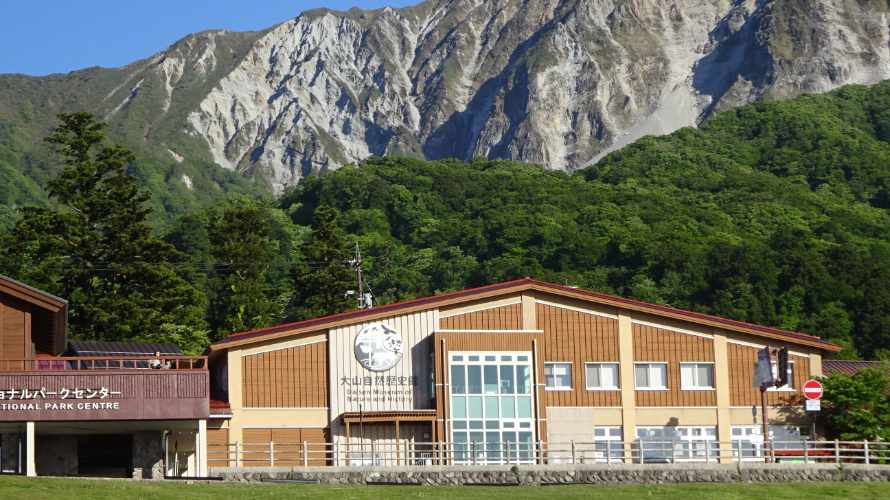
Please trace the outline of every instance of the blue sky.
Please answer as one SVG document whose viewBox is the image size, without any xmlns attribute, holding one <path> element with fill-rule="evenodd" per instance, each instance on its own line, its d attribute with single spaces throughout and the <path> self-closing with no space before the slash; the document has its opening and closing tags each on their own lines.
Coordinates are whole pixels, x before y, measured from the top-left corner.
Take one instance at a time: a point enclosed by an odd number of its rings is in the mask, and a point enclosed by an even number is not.
<svg viewBox="0 0 890 500">
<path fill-rule="evenodd" d="M 420 3 L 418 0 L 102 0 L 0 0 L 0 9 L 3 19 L 0 31 L 0 73 L 21 73 L 36 75 L 64 72 L 91 66 L 115 67 L 143 58 L 161 50 L 189 33 L 218 28 L 242 31 L 262 29 L 296 16 L 302 11 L 322 6 L 342 10 L 352 7 L 375 8 L 387 5 L 397 7 Z"/>
</svg>

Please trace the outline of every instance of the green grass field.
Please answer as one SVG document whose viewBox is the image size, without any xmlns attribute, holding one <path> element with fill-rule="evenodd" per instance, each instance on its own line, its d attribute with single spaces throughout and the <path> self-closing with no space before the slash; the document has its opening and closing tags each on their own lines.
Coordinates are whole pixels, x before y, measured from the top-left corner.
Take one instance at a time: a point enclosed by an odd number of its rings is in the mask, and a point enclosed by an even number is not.
<svg viewBox="0 0 890 500">
<path fill-rule="evenodd" d="M 461 487 L 365 486 L 361 487 L 281 484 L 189 484 L 182 482 L 134 482 L 119 480 L 100 480 L 41 478 L 35 479 L 7 476 L 0 478 L 0 499 L 56 500 L 63 499 L 224 499 L 247 498 L 251 500 L 297 498 L 349 500 L 430 499 L 462 500 L 508 498 L 512 500 L 535 499 L 601 499 L 616 500 L 645 498 L 670 500 L 737 499 L 785 499 L 794 500 L 822 498 L 863 500 L 868 499 L 890 498 L 890 483 L 787 483 L 763 485 L 759 484 L 701 484 L 638 486 L 595 486 L 499 487 L 467 486 Z"/>
</svg>

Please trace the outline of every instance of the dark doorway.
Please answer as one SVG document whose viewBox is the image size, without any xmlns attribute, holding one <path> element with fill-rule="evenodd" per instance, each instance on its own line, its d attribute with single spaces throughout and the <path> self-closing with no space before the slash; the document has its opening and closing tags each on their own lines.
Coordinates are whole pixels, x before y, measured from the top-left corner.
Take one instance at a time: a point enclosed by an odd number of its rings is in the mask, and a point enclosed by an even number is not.
<svg viewBox="0 0 890 500">
<path fill-rule="evenodd" d="M 78 473 L 82 476 L 128 478 L 132 476 L 132 435 L 86 435 L 78 437 Z"/>
</svg>

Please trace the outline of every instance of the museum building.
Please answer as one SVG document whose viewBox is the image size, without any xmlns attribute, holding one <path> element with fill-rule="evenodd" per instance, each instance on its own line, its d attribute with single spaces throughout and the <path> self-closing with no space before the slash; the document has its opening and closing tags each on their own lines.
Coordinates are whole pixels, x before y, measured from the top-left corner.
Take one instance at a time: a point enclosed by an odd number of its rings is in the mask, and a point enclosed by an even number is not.
<svg viewBox="0 0 890 500">
<path fill-rule="evenodd" d="M 812 336 L 529 279 L 528 278 L 230 335 L 209 347 L 212 405 L 207 435 L 209 467 L 396 465 L 451 463 L 559 462 L 567 459 L 554 443 L 591 443 L 606 456 L 628 457 L 626 448 L 635 442 L 667 440 L 680 442 L 689 459 L 733 460 L 725 443 L 756 459 L 761 442 L 760 391 L 753 383 L 757 352 L 766 346 L 789 348 L 788 385 L 768 390 L 772 439 L 793 440 L 810 433 L 812 419 L 804 412 L 801 385 L 808 379 L 822 375 L 823 359 L 841 348 Z M 658 451 L 644 447 L 636 456 L 658 457 Z"/>
<path fill-rule="evenodd" d="M 565 462 L 567 442 L 592 445 L 592 459 L 659 461 L 658 441 L 680 442 L 681 459 L 732 461 L 736 449 L 745 459 L 762 457 L 760 392 L 753 383 L 757 352 L 766 346 L 789 348 L 788 384 L 768 391 L 772 439 L 797 439 L 812 432 L 800 391 L 805 380 L 822 375 L 823 360 L 841 348 L 811 336 L 534 280 L 528 278 L 230 335 L 210 346 L 206 356 L 184 356 L 174 344 L 67 341 L 67 302 L 0 275 L 0 470 L 8 473 L 145 477 L 207 477 L 224 468 Z"/>
</svg>

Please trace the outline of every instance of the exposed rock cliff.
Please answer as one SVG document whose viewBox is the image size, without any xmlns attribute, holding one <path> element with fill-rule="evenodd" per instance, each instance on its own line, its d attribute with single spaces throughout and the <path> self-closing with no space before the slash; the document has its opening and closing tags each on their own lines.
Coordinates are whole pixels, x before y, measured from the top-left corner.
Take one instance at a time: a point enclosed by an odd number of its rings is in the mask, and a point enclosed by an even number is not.
<svg viewBox="0 0 890 500">
<path fill-rule="evenodd" d="M 206 33 L 181 41 L 162 54 L 125 68 L 94 73 L 114 86 L 96 104 L 110 120 L 128 130 L 139 129 L 143 141 L 154 144 L 180 162 L 191 155 L 206 156 L 223 167 L 267 179 L 277 191 L 311 173 L 330 169 L 374 155 L 398 153 L 437 158 L 499 157 L 539 163 L 553 169 L 575 169 L 643 135 L 665 133 L 694 124 L 718 110 L 763 98 L 784 98 L 806 92 L 823 92 L 847 83 L 872 83 L 890 77 L 890 7 L 886 0 L 430 0 L 410 8 L 345 12 L 313 10 L 261 33 Z"/>
</svg>

